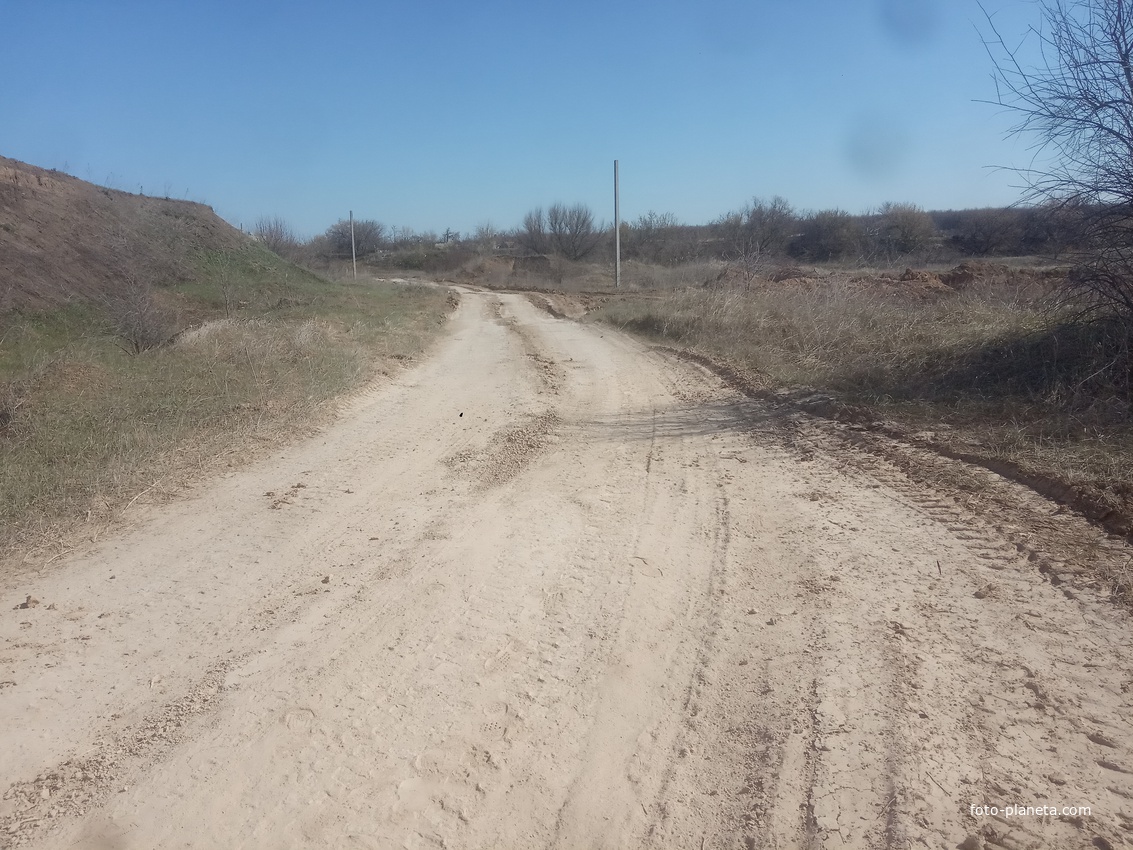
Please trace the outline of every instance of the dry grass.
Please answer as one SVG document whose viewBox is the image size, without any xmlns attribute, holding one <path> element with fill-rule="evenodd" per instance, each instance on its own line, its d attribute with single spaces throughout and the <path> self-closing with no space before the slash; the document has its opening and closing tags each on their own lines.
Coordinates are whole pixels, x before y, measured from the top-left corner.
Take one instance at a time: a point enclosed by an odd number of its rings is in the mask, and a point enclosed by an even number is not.
<svg viewBox="0 0 1133 850">
<path fill-rule="evenodd" d="M 454 280 L 500 290 L 579 292 L 615 292 L 615 276 L 612 264 L 573 262 L 560 257 L 512 258 L 488 256 L 471 259 L 452 275 Z M 622 265 L 622 289 L 627 292 L 668 290 L 702 285 L 720 275 L 722 264 L 708 262 L 669 266 L 661 266 L 626 260 Z"/>
<path fill-rule="evenodd" d="M 47 545 L 63 549 L 114 522 L 140 493 L 170 493 L 201 472 L 238 463 L 309 429 L 334 409 L 333 400 L 423 349 L 438 328 L 447 308 L 445 291 L 417 286 L 331 283 L 304 273 L 255 247 L 199 256 L 200 270 L 192 282 L 158 292 L 166 306 L 192 323 L 172 343 L 128 354 L 115 332 L 115 317 L 98 304 L 72 305 L 62 309 L 4 314 L 0 321 L 0 555 L 12 568 L 18 559 L 40 560 Z"/>
<path fill-rule="evenodd" d="M 712 280 L 721 273 L 721 264 L 708 261 L 670 266 L 663 266 L 626 260 L 622 265 L 622 288 L 628 292 L 639 291 L 665 291 L 700 286 Z M 609 274 L 609 285 L 613 286 L 613 275 Z"/>
<path fill-rule="evenodd" d="M 1133 516 L 1133 435 L 1127 386 L 1121 386 L 1120 370 L 1105 367 L 1120 356 L 1121 338 L 1103 326 L 1072 326 L 1052 308 L 1042 277 L 984 281 L 961 292 L 928 297 L 923 292 L 865 286 L 848 275 L 833 275 L 822 281 L 794 281 L 754 288 L 683 289 L 656 297 L 627 296 L 610 300 L 591 317 L 660 341 L 701 352 L 737 366 L 765 388 L 775 390 L 808 387 L 876 419 L 891 421 L 907 432 L 932 432 L 933 440 L 968 455 L 1014 464 L 1024 471 L 1090 491 L 1103 513 L 1107 508 Z"/>
</svg>

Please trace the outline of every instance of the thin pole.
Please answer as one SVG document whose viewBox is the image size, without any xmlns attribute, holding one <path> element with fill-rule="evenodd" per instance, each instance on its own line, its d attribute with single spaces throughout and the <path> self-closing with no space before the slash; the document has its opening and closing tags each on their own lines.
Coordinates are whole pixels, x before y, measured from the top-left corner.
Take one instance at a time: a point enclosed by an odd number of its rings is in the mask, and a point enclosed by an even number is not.
<svg viewBox="0 0 1133 850">
<path fill-rule="evenodd" d="M 614 201 L 615 223 L 615 287 L 620 288 L 621 271 L 620 268 L 620 211 L 619 188 L 619 164 L 618 160 L 614 160 Z"/>
<path fill-rule="evenodd" d="M 357 278 L 357 266 L 356 259 L 355 238 L 353 216 L 352 210 L 349 212 L 352 250 L 353 276 L 355 281 Z"/>
</svg>

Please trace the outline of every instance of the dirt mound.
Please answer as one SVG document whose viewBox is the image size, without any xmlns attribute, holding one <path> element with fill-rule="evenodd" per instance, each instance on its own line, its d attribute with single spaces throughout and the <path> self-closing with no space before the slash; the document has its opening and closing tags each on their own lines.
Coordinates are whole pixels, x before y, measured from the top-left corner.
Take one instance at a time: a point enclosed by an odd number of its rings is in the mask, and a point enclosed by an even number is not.
<svg viewBox="0 0 1133 850">
<path fill-rule="evenodd" d="M 1013 280 L 1022 275 L 1029 275 L 1029 272 L 1012 268 L 1006 265 L 987 262 L 965 261 L 948 271 L 941 274 L 940 279 L 947 285 L 957 290 L 961 290 L 975 283 L 993 280 Z"/>
<path fill-rule="evenodd" d="M 490 256 L 474 257 L 466 263 L 452 275 L 452 279 L 456 282 L 482 286 L 499 286 L 511 274 L 512 262 L 510 258 Z"/>
<path fill-rule="evenodd" d="M 984 261 L 965 261 L 939 276 L 946 285 L 956 290 L 962 290 L 974 284 L 989 283 L 1050 283 L 1064 279 L 1068 272 L 1066 268 L 1057 267 L 1047 268 L 1018 268 L 1003 264 Z"/>
<path fill-rule="evenodd" d="M 941 280 L 951 287 L 958 290 L 963 289 L 978 279 L 980 275 L 980 270 L 976 263 L 965 262 L 955 267 L 941 276 Z"/>
<path fill-rule="evenodd" d="M 906 268 L 905 272 L 899 278 L 900 282 L 938 283 L 941 281 L 940 277 L 934 273 L 923 270 L 919 270 L 915 271 L 911 268 Z"/>
<path fill-rule="evenodd" d="M 930 271 L 907 268 L 899 279 L 900 288 L 905 292 L 924 297 L 930 297 L 938 295 L 950 294 L 953 290 L 943 282 L 940 276 Z"/>
<path fill-rule="evenodd" d="M 1048 285 L 1066 276 L 1066 268 L 1019 268 L 983 261 L 965 261 L 946 271 L 939 272 L 922 269 L 907 268 L 900 274 L 890 271 L 876 271 L 850 277 L 850 283 L 856 288 L 928 298 L 952 294 L 974 285 L 999 283 Z"/>
<path fill-rule="evenodd" d="M 533 256 L 518 257 L 514 259 L 512 266 L 512 274 L 525 274 L 548 275 L 552 274 L 552 263 L 549 257 L 542 255 L 531 255 Z"/>
<path fill-rule="evenodd" d="M 779 283 L 788 281 L 807 280 L 817 277 L 817 275 L 814 271 L 808 272 L 800 267 L 788 266 L 782 266 L 774 270 L 767 275 L 767 279 L 774 283 Z"/>
<path fill-rule="evenodd" d="M 795 267 L 781 267 L 765 275 L 760 274 L 748 275 L 741 268 L 731 265 L 726 265 L 716 274 L 704 281 L 703 286 L 707 288 L 716 288 L 739 287 L 746 289 L 765 289 L 771 287 L 784 287 L 788 288 L 818 284 L 821 279 L 815 271 L 808 272 L 803 269 Z"/>
<path fill-rule="evenodd" d="M 99 187 L 60 172 L 50 171 L 0 156 L 0 313 L 16 308 L 53 306 L 76 300 L 91 300 L 116 291 L 127 283 L 161 285 L 190 279 L 199 251 L 232 249 L 246 243 L 249 238 L 219 218 L 210 207 L 192 202 L 157 198 Z"/>
<path fill-rule="evenodd" d="M 881 272 L 854 276 L 849 279 L 850 286 L 857 289 L 920 298 L 932 298 L 950 294 L 955 291 L 945 284 L 936 273 L 908 268 L 901 275 L 890 272 Z"/>
</svg>

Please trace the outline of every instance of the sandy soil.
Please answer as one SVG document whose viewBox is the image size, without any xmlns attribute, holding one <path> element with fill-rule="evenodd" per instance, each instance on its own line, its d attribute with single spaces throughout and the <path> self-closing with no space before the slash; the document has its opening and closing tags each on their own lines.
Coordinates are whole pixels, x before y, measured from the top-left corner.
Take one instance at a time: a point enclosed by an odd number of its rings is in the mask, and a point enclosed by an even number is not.
<svg viewBox="0 0 1133 850">
<path fill-rule="evenodd" d="M 1122 545 L 1018 486 L 855 429 L 823 423 L 737 397 L 710 374 L 616 333 L 557 318 L 519 295 L 466 292 L 446 338 L 427 361 L 355 401 L 330 429 L 172 504 L 146 506 L 143 520 L 87 552 L 3 584 L 0 612 L 0 846 L 80 848 L 537 848 L 1121 847 L 1133 845 L 1133 641 L 1129 617 L 1074 565 L 1088 559 L 1129 559 Z M 1089 816 L 974 816 L 970 806 L 1090 806 Z"/>
</svg>

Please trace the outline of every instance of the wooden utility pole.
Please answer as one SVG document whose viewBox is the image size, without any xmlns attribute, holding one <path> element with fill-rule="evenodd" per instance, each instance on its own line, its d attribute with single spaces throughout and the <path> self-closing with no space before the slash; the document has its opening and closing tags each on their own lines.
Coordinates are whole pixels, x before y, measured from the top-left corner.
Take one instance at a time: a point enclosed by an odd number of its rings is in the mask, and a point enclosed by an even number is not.
<svg viewBox="0 0 1133 850">
<path fill-rule="evenodd" d="M 619 164 L 618 160 L 614 160 L 614 202 L 615 224 L 615 287 L 620 289 L 620 210 L 619 187 Z"/>
<path fill-rule="evenodd" d="M 353 274 L 354 281 L 357 279 L 357 265 L 356 260 L 355 237 L 352 209 L 349 213 L 351 240 L 352 252 Z"/>
</svg>

